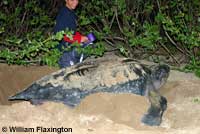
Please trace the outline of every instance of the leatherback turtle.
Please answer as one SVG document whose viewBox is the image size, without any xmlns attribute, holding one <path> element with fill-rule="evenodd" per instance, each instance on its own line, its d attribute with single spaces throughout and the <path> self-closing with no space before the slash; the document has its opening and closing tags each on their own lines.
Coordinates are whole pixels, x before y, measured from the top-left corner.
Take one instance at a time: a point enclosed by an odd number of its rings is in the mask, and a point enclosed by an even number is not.
<svg viewBox="0 0 200 134">
<path fill-rule="evenodd" d="M 39 104 L 45 101 L 51 101 L 62 102 L 67 105 L 73 107 L 79 104 L 82 99 L 91 94 L 102 92 L 115 93 L 131 93 L 146 96 L 150 102 L 150 106 L 147 112 L 143 117 L 141 121 L 146 124 L 151 126 L 156 125 L 160 125 L 163 113 L 167 107 L 167 102 L 166 98 L 162 96 L 159 92 L 160 87 L 166 82 L 169 75 L 170 68 L 166 65 L 161 65 L 153 66 L 149 67 L 138 62 L 134 60 L 126 58 L 114 58 L 116 59 L 104 60 L 93 60 L 85 62 L 66 68 L 60 70 L 44 77 L 30 85 L 29 87 L 13 96 L 8 98 L 11 100 L 25 100 L 29 101 L 33 104 Z"/>
</svg>

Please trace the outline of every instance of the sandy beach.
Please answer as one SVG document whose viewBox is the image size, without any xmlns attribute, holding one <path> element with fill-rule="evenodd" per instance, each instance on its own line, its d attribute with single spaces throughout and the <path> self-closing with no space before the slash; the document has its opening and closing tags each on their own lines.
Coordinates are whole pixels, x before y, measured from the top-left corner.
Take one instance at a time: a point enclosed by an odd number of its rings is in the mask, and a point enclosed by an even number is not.
<svg viewBox="0 0 200 134">
<path fill-rule="evenodd" d="M 155 127 L 146 126 L 139 121 L 148 107 L 148 103 L 144 97 L 131 94 L 120 94 L 100 93 L 91 95 L 87 97 L 74 109 L 68 107 L 60 103 L 48 102 L 38 106 L 32 105 L 28 102 L 21 101 L 19 102 L 8 102 L 7 98 L 31 84 L 31 83 L 45 75 L 58 70 L 57 68 L 52 68 L 45 66 L 9 66 L 5 64 L 0 64 L 0 130 L 2 134 L 6 133 L 10 133 L 10 126 L 13 126 L 25 128 L 34 128 L 34 133 L 46 133 L 40 131 L 36 132 L 36 128 L 39 126 L 46 128 L 54 127 L 52 128 L 73 128 L 71 133 L 75 134 L 200 134 L 200 79 L 189 73 L 188 74 L 172 70 L 169 78 L 165 86 L 161 88 L 161 93 L 168 99 L 168 106 L 167 111 L 164 113 L 162 125 Z M 3 127 L 7 127 L 7 132 L 3 132 Z M 64 133 L 69 133 L 71 132 L 61 132 Z M 57 132 L 50 132 L 56 134 Z"/>
</svg>

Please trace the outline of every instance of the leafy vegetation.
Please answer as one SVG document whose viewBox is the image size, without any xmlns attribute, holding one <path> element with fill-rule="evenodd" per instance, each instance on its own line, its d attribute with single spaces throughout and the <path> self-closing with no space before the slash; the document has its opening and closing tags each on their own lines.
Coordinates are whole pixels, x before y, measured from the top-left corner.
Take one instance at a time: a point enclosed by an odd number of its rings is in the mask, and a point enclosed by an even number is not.
<svg viewBox="0 0 200 134">
<path fill-rule="evenodd" d="M 85 34 L 90 32 L 94 32 L 98 40 L 95 48 L 90 46 L 84 49 L 78 48 L 82 52 L 98 56 L 102 56 L 107 51 L 112 51 L 116 50 L 126 57 L 135 57 L 144 59 L 153 55 L 160 55 L 165 57 L 170 60 L 163 61 L 175 66 L 179 66 L 186 63 L 185 71 L 193 71 L 198 76 L 200 76 L 200 8 L 200 0 L 186 1 L 176 0 L 166 1 L 156 0 L 152 1 L 138 0 L 134 1 L 128 0 L 112 0 L 108 1 L 104 0 L 81 0 L 79 6 L 76 11 L 79 18 L 78 22 L 79 26 L 78 30 Z M 54 37 L 52 30 L 55 24 L 55 16 L 63 1 L 59 0 L 46 1 L 42 0 L 29 1 L 23 0 L 4 0 L 0 2 L 0 55 L 0 60 L 12 64 L 18 64 L 41 63 L 56 66 L 57 60 L 60 55 L 59 51 L 55 49 L 56 45 L 59 41 L 59 39 Z"/>
<path fill-rule="evenodd" d="M 197 97 L 193 99 L 193 102 L 197 104 L 200 104 L 200 98 Z"/>
</svg>

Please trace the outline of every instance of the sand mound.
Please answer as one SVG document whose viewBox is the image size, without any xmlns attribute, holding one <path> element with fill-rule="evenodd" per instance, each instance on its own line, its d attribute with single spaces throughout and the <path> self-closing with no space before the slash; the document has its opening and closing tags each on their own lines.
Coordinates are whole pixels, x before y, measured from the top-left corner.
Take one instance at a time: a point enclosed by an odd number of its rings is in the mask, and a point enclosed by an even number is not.
<svg viewBox="0 0 200 134">
<path fill-rule="evenodd" d="M 140 122 L 142 116 L 148 107 L 147 100 L 143 97 L 131 94 L 120 94 L 120 95 L 104 93 L 91 95 L 82 101 L 81 104 L 74 109 L 72 109 L 60 103 L 47 102 L 42 105 L 36 106 L 32 105 L 28 102 L 20 102 L 10 105 L 4 105 L 9 104 L 6 99 L 9 95 L 13 95 L 17 91 L 25 87 L 35 80 L 50 72 L 57 70 L 46 67 L 33 67 L 9 66 L 2 64 L 0 66 L 0 83 L 1 81 L 0 90 L 1 91 L 0 98 L 1 102 L 0 109 L 0 132 L 5 131 L 5 126 L 9 134 L 10 132 L 10 127 L 20 127 L 30 132 L 30 130 L 34 130 L 34 133 L 45 133 L 46 132 L 41 132 L 39 128 L 37 132 L 37 127 L 48 128 L 66 128 L 65 131 L 71 129 L 66 129 L 68 128 L 72 128 L 72 133 L 77 134 L 100 134 L 104 133 L 115 134 L 126 134 L 130 133 L 137 134 L 200 134 L 200 80 L 192 75 L 174 71 L 170 72 L 170 77 L 166 85 L 161 90 L 162 94 L 168 98 L 168 108 L 164 115 L 162 124 L 158 127 L 150 127 L 145 125 Z M 59 132 L 51 132 L 55 134 Z M 27 129 L 32 127 L 33 129 Z"/>
</svg>

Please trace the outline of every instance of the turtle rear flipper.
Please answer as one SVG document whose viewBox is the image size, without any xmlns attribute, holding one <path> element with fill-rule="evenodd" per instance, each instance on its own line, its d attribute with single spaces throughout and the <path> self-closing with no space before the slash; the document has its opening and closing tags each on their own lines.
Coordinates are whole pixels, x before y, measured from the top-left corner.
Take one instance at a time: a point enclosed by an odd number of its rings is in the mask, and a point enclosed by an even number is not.
<svg viewBox="0 0 200 134">
<path fill-rule="evenodd" d="M 60 102 L 68 106 L 73 108 L 77 105 L 80 104 L 81 101 L 82 100 L 75 97 L 70 97 L 72 98 L 67 98 L 63 100 L 53 100 L 53 102 Z M 36 99 L 33 99 L 29 100 L 31 104 L 36 105 L 40 105 L 44 103 L 45 102 L 50 101 L 48 100 Z"/>
<path fill-rule="evenodd" d="M 75 97 L 71 97 L 67 98 L 63 100 L 63 104 L 67 105 L 68 106 L 73 108 L 79 104 L 80 104 L 80 103 L 82 99 L 78 97 L 79 98 Z"/>
<path fill-rule="evenodd" d="M 49 83 L 45 85 L 40 85 L 36 83 L 35 83 L 26 89 L 20 92 L 15 95 L 8 98 L 9 101 L 20 100 L 24 100 L 32 102 L 30 103 L 36 105 L 41 104 L 46 101 L 62 102 L 63 103 L 68 106 L 73 107 L 79 104 L 81 100 L 85 97 L 85 95 L 81 90 L 77 88 L 71 89 L 67 89 L 62 86 L 53 86 L 53 85 Z"/>
<path fill-rule="evenodd" d="M 39 90 L 37 89 L 41 89 L 41 85 L 34 83 L 33 84 L 29 86 L 29 87 L 22 91 L 17 93 L 17 94 L 14 95 L 9 97 L 8 99 L 9 101 L 20 100 L 27 100 L 27 101 L 31 99 L 34 99 Z"/>
<path fill-rule="evenodd" d="M 32 105 L 40 105 L 44 103 L 44 100 L 34 99 L 30 99 L 32 100 L 29 100 Z"/>
</svg>

